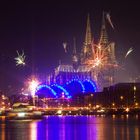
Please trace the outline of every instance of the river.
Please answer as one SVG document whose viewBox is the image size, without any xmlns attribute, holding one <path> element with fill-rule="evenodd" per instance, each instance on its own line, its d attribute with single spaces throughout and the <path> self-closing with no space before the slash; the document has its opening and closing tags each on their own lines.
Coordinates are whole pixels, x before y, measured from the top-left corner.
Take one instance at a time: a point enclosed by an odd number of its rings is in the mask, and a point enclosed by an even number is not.
<svg viewBox="0 0 140 140">
<path fill-rule="evenodd" d="M 114 116 L 47 116 L 43 118 L 45 119 L 33 121 L 28 120 L 20 121 L 1 121 L 0 124 L 0 140 L 139 140 L 140 138 L 140 117 L 138 116 L 132 116 L 124 115 L 116 116 L 112 115 Z"/>
</svg>

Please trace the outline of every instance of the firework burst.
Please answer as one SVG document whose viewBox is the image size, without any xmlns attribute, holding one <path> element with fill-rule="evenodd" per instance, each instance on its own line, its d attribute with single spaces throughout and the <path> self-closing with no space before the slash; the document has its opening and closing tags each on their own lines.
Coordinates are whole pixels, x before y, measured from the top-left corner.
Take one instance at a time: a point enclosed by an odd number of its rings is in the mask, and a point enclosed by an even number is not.
<svg viewBox="0 0 140 140">
<path fill-rule="evenodd" d="M 92 54 L 90 58 L 84 62 L 86 63 L 84 64 L 87 64 L 90 70 L 91 69 L 96 68 L 100 69 L 104 67 L 106 65 L 107 65 L 108 56 L 107 49 L 108 48 L 102 48 L 102 47 L 99 43 L 99 45 L 92 44 Z"/>
<path fill-rule="evenodd" d="M 23 67 L 26 63 L 25 62 L 25 59 L 26 55 L 25 57 L 24 52 L 23 50 L 21 55 L 17 50 L 17 55 L 19 55 L 15 58 L 14 58 L 16 62 L 16 66 L 22 65 Z"/>
<path fill-rule="evenodd" d="M 92 71 L 92 74 L 94 78 L 94 80 L 99 82 L 100 84 L 99 79 L 103 79 L 104 76 L 109 74 L 110 76 L 110 72 L 114 70 L 114 69 L 118 69 L 119 67 L 119 66 L 115 60 L 115 57 L 113 57 L 112 53 L 111 49 L 112 51 L 111 45 L 109 45 L 106 47 L 105 47 L 100 44 L 97 45 L 92 43 L 91 48 L 92 46 L 92 52 L 90 57 L 86 60 L 85 59 L 85 64 L 88 68 L 89 71 Z M 112 80 L 112 76 L 107 77 L 109 78 L 110 83 L 112 83 L 113 79 Z"/>
</svg>

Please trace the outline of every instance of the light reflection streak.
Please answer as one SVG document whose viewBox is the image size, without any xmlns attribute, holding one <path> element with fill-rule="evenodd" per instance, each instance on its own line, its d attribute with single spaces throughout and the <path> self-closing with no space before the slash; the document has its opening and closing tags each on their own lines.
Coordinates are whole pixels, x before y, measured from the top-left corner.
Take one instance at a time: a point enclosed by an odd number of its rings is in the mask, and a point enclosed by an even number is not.
<svg viewBox="0 0 140 140">
<path fill-rule="evenodd" d="M 116 140 L 116 129 L 114 125 L 113 128 L 113 140 Z"/>
<path fill-rule="evenodd" d="M 114 140 L 119 140 L 117 139 L 126 140 L 131 140 L 129 139 L 139 140 L 140 138 L 140 124 L 139 119 L 130 116 L 128 118 L 124 115 L 119 117 L 116 115 L 114 119 L 112 116 L 108 117 L 96 116 L 60 116 L 62 117 L 54 116 L 50 116 L 47 118 L 43 120 L 37 121 L 30 121 L 25 123 L 22 121 L 16 121 L 8 123 L 0 123 L 0 139 L 3 140 L 9 139 L 11 138 L 15 140 L 17 139 L 26 140 L 26 139 L 33 140 L 55 140 L 53 139 L 62 140 Z"/>
<path fill-rule="evenodd" d="M 47 122 L 46 127 L 46 140 L 49 140 L 49 132 L 48 129 L 49 131 L 48 125 L 48 121 L 47 123 L 48 117 L 47 115 L 46 117 L 46 124 Z"/>
<path fill-rule="evenodd" d="M 91 122 L 91 125 L 90 123 L 88 128 L 87 126 L 87 135 L 89 138 L 89 140 L 92 140 L 94 137 L 94 140 L 98 140 L 100 136 L 101 135 L 97 135 L 98 133 L 98 129 L 101 129 L 97 127 L 99 126 L 96 126 L 99 124 L 94 124 L 96 119 L 95 117 L 91 117 L 87 120 Z"/>
<path fill-rule="evenodd" d="M 140 131 L 138 127 L 135 127 L 135 140 L 139 140 L 140 137 L 138 136 L 140 135 L 139 131 Z"/>
<path fill-rule="evenodd" d="M 60 133 L 59 138 L 61 140 L 65 140 L 65 135 L 66 131 L 65 126 L 66 125 L 65 122 L 65 117 L 60 118 L 62 119 L 62 120 L 61 124 L 62 122 L 61 128 L 60 128 L 62 132 Z"/>
<path fill-rule="evenodd" d="M 126 137 L 127 138 L 125 139 L 130 140 L 129 134 L 130 136 L 130 131 L 128 127 L 127 126 L 126 134 L 127 132 Z"/>
<path fill-rule="evenodd" d="M 124 140 L 124 135 L 125 135 L 124 131 L 124 127 L 122 127 L 121 130 L 121 139 Z"/>
<path fill-rule="evenodd" d="M 1 140 L 5 140 L 5 124 L 2 123 L 1 126 L 2 131 L 1 132 Z"/>
<path fill-rule="evenodd" d="M 37 140 L 37 122 L 31 122 L 30 127 L 30 139 L 33 140 Z"/>
</svg>

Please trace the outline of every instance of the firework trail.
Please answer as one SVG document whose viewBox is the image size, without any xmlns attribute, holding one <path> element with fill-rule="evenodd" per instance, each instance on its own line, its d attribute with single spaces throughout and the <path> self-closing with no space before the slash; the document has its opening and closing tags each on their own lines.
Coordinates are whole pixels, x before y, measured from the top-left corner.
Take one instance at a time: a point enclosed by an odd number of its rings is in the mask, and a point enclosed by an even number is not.
<svg viewBox="0 0 140 140">
<path fill-rule="evenodd" d="M 126 54 L 125 57 L 126 59 L 127 57 L 131 52 L 132 54 L 133 48 L 132 47 L 130 48 L 129 49 Z"/>
<path fill-rule="evenodd" d="M 113 23 L 112 23 L 110 14 L 108 13 L 106 13 L 106 17 L 109 23 L 114 30 L 114 28 Z"/>
</svg>

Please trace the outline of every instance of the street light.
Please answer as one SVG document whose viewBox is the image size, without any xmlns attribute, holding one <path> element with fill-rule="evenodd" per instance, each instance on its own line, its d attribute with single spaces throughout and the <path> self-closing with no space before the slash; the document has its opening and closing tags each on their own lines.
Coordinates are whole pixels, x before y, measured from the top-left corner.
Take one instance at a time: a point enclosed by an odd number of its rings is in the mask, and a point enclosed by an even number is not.
<svg viewBox="0 0 140 140">
<path fill-rule="evenodd" d="M 139 105 L 136 101 L 135 106 L 137 107 Z"/>
<path fill-rule="evenodd" d="M 120 99 L 123 100 L 125 98 L 122 96 L 120 96 Z"/>
<path fill-rule="evenodd" d="M 120 98 L 121 102 L 121 106 L 123 109 L 123 104 L 124 96 L 121 95 Z"/>
<path fill-rule="evenodd" d="M 112 104 L 113 108 L 115 105 L 114 101 Z"/>
<path fill-rule="evenodd" d="M 134 105 L 136 102 L 136 89 L 137 91 L 135 84 L 133 88 L 134 94 Z"/>
</svg>

